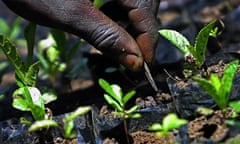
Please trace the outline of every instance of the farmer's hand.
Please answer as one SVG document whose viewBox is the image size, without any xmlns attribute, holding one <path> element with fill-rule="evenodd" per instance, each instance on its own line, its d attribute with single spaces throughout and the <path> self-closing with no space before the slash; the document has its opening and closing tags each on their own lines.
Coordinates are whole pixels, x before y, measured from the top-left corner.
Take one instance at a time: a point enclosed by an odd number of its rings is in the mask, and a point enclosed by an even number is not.
<svg viewBox="0 0 240 144">
<path fill-rule="evenodd" d="M 80 36 L 104 53 L 110 55 L 114 58 L 117 58 L 123 65 L 132 70 L 138 70 L 142 67 L 144 59 L 149 63 L 153 61 L 155 49 L 158 39 L 158 35 L 157 31 L 158 27 L 157 21 L 155 16 L 157 12 L 158 6 L 160 0 L 116 0 L 128 13 L 129 19 L 135 33 L 135 39 L 130 34 L 93 6 L 91 0 L 3 0 L 4 3 L 11 9 L 19 15 L 29 20 L 39 24 L 63 30 L 74 34 Z"/>
</svg>

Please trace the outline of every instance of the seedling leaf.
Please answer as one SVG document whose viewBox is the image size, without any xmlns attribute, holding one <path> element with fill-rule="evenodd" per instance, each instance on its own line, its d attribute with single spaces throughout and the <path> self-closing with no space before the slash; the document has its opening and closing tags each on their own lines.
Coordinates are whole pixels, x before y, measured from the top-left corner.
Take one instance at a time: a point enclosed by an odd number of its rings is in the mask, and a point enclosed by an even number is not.
<svg viewBox="0 0 240 144">
<path fill-rule="evenodd" d="M 22 99 L 24 98 L 19 97 L 17 99 L 16 97 L 13 101 L 12 106 L 17 109 L 23 111 L 30 111 L 30 109 L 26 101 L 27 100 Z"/>
<path fill-rule="evenodd" d="M 213 21 L 201 29 L 196 38 L 194 48 L 195 48 L 195 52 L 192 53 L 195 58 L 197 59 L 196 64 L 199 68 L 202 65 L 205 60 L 205 58 L 206 48 L 209 36 L 212 30 L 214 25 L 215 25 L 215 20 Z"/>
<path fill-rule="evenodd" d="M 169 114 L 165 117 L 163 119 L 163 130 L 167 132 L 168 131 L 178 128 L 183 125 L 187 123 L 187 121 L 183 119 L 178 118 L 176 114 L 172 113 Z"/>
<path fill-rule="evenodd" d="M 16 90 L 13 95 L 14 99 L 13 104 L 12 102 L 13 107 L 22 111 L 31 111 L 32 114 L 35 120 L 40 120 L 44 119 L 45 113 L 45 109 L 44 105 L 43 100 L 39 91 L 37 88 L 29 87 L 23 87 Z"/>
<path fill-rule="evenodd" d="M 120 101 L 122 100 L 119 100 L 118 96 L 116 95 L 111 86 L 106 80 L 100 78 L 99 80 L 99 84 L 108 94 L 119 102 Z"/>
<path fill-rule="evenodd" d="M 128 114 L 130 114 L 137 111 L 138 107 L 139 109 L 138 105 L 136 105 L 130 108 L 130 109 L 125 112 Z"/>
<path fill-rule="evenodd" d="M 126 96 L 123 97 L 123 101 L 122 99 L 124 106 L 136 93 L 137 92 L 133 90 L 131 91 L 124 95 Z"/>
<path fill-rule="evenodd" d="M 27 58 L 27 67 L 31 65 L 33 60 L 33 52 L 35 39 L 36 25 L 36 24 L 30 22 L 26 27 L 24 31 L 24 36 L 27 42 L 28 53 Z"/>
<path fill-rule="evenodd" d="M 238 62 L 239 64 L 238 60 L 234 60 L 236 61 L 233 61 L 227 65 L 224 71 L 223 76 L 221 80 L 221 86 L 219 90 L 219 96 L 220 94 L 223 96 L 220 98 L 224 100 L 223 101 L 227 102 L 226 105 L 227 105 L 229 98 L 229 97 L 232 87 L 233 80 L 238 68 Z"/>
<path fill-rule="evenodd" d="M 236 61 L 233 61 L 227 65 L 224 71 L 222 79 L 220 81 L 219 79 L 215 74 L 211 74 L 210 77 L 210 81 L 206 80 L 207 79 L 201 78 L 193 77 L 193 80 L 197 81 L 202 88 L 211 96 L 219 107 L 219 108 L 224 109 L 227 107 L 229 99 L 229 97 L 232 87 L 233 80 L 235 75 L 237 71 L 238 65 L 238 60 L 234 60 Z"/>
<path fill-rule="evenodd" d="M 52 120 L 40 120 L 42 121 L 37 121 L 32 124 L 28 130 L 28 132 L 32 132 L 37 131 L 44 128 L 54 127 L 58 127 L 58 123 L 56 121 Z"/>
<path fill-rule="evenodd" d="M 115 84 L 113 84 L 112 86 L 111 84 L 112 91 L 116 94 L 111 96 L 113 97 L 113 98 L 118 101 L 119 104 L 123 106 L 124 104 L 122 101 L 122 94 L 123 96 L 122 89 L 120 88 L 121 87 Z"/>
<path fill-rule="evenodd" d="M 141 114 L 139 113 L 133 113 L 128 115 L 130 116 L 128 117 L 136 119 L 138 118 L 141 118 Z"/>
<path fill-rule="evenodd" d="M 104 94 L 104 97 L 107 102 L 114 108 L 118 110 L 117 111 L 121 112 L 122 110 L 123 112 L 123 109 L 115 100 L 111 98 L 112 97 L 106 94 Z"/>
<path fill-rule="evenodd" d="M 161 29 L 163 30 L 159 30 L 159 32 L 162 36 L 168 40 L 175 46 L 183 52 L 185 57 L 190 54 L 190 52 L 188 48 L 188 47 L 190 44 L 190 43 L 185 36 L 184 36 L 180 33 L 174 30 L 168 29 Z"/>
<path fill-rule="evenodd" d="M 80 107 L 78 108 L 68 116 L 66 118 L 67 123 L 68 121 L 72 121 L 78 117 L 85 114 L 92 109 L 91 108 L 90 106 L 86 106 L 84 107 Z"/>
<path fill-rule="evenodd" d="M 207 80 L 203 78 L 193 77 L 193 80 L 197 81 L 200 86 L 207 92 L 208 92 L 209 96 L 210 94 L 214 100 L 217 99 L 216 92 L 217 94 L 217 91 L 215 87 Z M 212 73 L 211 75 L 213 75 Z"/>
<path fill-rule="evenodd" d="M 159 123 L 156 123 L 152 124 L 149 128 L 149 130 L 154 131 L 162 131 L 163 130 L 163 126 Z"/>
<path fill-rule="evenodd" d="M 240 101 L 232 101 L 234 102 L 230 102 L 229 106 L 235 110 L 235 111 L 239 113 L 240 111 Z"/>
</svg>

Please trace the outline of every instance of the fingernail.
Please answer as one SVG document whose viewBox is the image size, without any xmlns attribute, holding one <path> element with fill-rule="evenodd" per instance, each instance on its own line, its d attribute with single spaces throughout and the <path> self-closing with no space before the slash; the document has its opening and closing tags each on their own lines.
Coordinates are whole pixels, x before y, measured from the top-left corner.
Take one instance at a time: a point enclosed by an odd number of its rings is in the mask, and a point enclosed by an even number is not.
<svg viewBox="0 0 240 144">
<path fill-rule="evenodd" d="M 143 58 L 135 55 L 133 54 L 121 54 L 119 58 L 120 62 L 127 68 L 133 71 L 137 71 L 141 70 L 141 69 L 143 65 Z"/>
</svg>

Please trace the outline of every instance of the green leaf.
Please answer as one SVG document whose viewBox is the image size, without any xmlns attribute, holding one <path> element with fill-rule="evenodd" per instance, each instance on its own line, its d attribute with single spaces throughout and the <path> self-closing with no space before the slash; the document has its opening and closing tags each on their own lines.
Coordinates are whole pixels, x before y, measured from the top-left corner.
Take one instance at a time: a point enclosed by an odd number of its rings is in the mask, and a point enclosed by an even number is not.
<svg viewBox="0 0 240 144">
<path fill-rule="evenodd" d="M 50 33 L 47 38 L 42 40 L 38 42 L 38 46 L 39 52 L 40 53 L 42 54 L 45 49 L 52 46 L 52 47 L 56 47 L 57 44 L 56 43 L 52 35 Z"/>
<path fill-rule="evenodd" d="M 214 99 L 217 104 L 218 104 L 217 100 L 218 102 L 217 90 L 214 85 L 213 85 L 207 80 L 203 78 L 193 77 L 192 77 L 194 81 L 198 82 L 198 83 L 203 89 L 204 90 Z M 211 75 L 213 75 L 212 73 Z"/>
<path fill-rule="evenodd" d="M 27 58 L 27 67 L 31 65 L 33 60 L 33 52 L 35 39 L 36 25 L 36 24 L 30 22 L 26 27 L 24 31 L 24 36 L 27 42 L 28 53 Z"/>
<path fill-rule="evenodd" d="M 210 82 L 215 88 L 217 92 L 221 86 L 221 82 L 217 75 L 213 74 L 210 74 Z"/>
<path fill-rule="evenodd" d="M 47 104 L 51 102 L 56 100 L 57 98 L 57 97 L 56 93 L 50 90 L 48 92 L 44 92 L 42 95 L 44 103 L 45 104 Z"/>
<path fill-rule="evenodd" d="M 139 113 L 131 113 L 130 115 L 129 113 L 129 118 L 136 119 L 141 118 L 141 114 Z"/>
<path fill-rule="evenodd" d="M 227 107 L 229 99 L 230 94 L 232 87 L 233 80 L 238 68 L 238 60 L 234 61 L 233 61 L 227 65 L 224 71 L 221 81 L 219 79 L 215 74 L 211 74 L 210 77 L 210 81 L 208 81 L 203 78 L 201 78 L 193 77 L 194 80 L 198 82 L 201 87 L 210 95 L 221 109 L 223 109 Z"/>
<path fill-rule="evenodd" d="M 25 94 L 28 93 L 30 94 L 31 100 L 33 104 L 38 106 L 42 108 L 43 110 L 44 108 L 44 104 L 43 99 L 40 92 L 37 88 L 33 87 L 26 87 L 28 88 L 24 88 L 24 92 Z"/>
<path fill-rule="evenodd" d="M 15 39 L 19 36 L 21 29 L 21 27 L 22 19 L 19 17 L 15 19 L 12 26 L 10 30 L 10 32 L 8 36 L 10 37 L 10 39 L 14 40 Z"/>
<path fill-rule="evenodd" d="M 31 107 L 31 111 L 32 115 L 35 120 L 41 120 L 45 119 L 45 109 L 44 109 L 41 107 L 37 105 L 32 104 L 30 105 Z"/>
<path fill-rule="evenodd" d="M 122 103 L 123 101 L 124 105 L 136 94 L 136 91 L 133 90 L 131 91 L 126 94 L 125 95 L 123 98 Z"/>
<path fill-rule="evenodd" d="M 103 89 L 112 97 L 118 101 L 118 102 L 121 101 L 115 93 L 112 88 L 110 84 L 105 80 L 100 78 L 98 82 L 99 82 L 99 84 L 102 88 Z"/>
<path fill-rule="evenodd" d="M 31 110 L 28 104 L 25 99 L 24 99 L 20 97 L 16 97 L 16 99 L 15 97 L 12 103 L 12 106 L 17 109 L 23 111 L 30 111 Z"/>
<path fill-rule="evenodd" d="M 15 91 L 13 95 L 14 99 L 13 103 L 13 107 L 23 111 L 31 111 L 32 114 L 35 120 L 40 120 L 44 119 L 45 115 L 45 109 L 44 105 L 43 100 L 39 91 L 37 88 L 29 87 L 23 87 L 16 90 Z"/>
<path fill-rule="evenodd" d="M 104 97 L 107 102 L 114 108 L 117 109 L 118 113 L 119 112 L 125 111 L 124 110 L 115 100 L 111 98 L 112 97 L 106 94 L 104 94 Z"/>
<path fill-rule="evenodd" d="M 17 83 L 19 87 L 24 86 L 25 86 L 24 80 L 23 82 L 22 79 L 23 81 L 25 77 L 24 74 L 25 68 L 22 60 L 21 59 L 16 47 L 14 45 L 9 39 L 4 36 L 0 34 L 0 47 L 3 51 L 11 64 L 14 68 L 16 73 L 17 81 Z"/>
<path fill-rule="evenodd" d="M 130 109 L 125 112 L 128 114 L 130 114 L 137 111 L 138 107 L 139 109 L 138 105 L 134 105 L 134 106 L 130 108 Z"/>
<path fill-rule="evenodd" d="M 187 120 L 183 119 L 179 119 L 176 114 L 172 113 L 169 114 L 163 118 L 163 122 L 162 126 L 163 124 L 163 129 L 164 131 L 168 131 L 181 127 L 181 126 L 186 124 L 187 122 Z"/>
<path fill-rule="evenodd" d="M 32 124 L 28 130 L 28 132 L 32 132 L 40 130 L 44 128 L 48 128 L 47 129 L 50 127 L 58 127 L 58 123 L 56 121 L 52 120 L 40 120 L 42 121 L 37 121 Z"/>
<path fill-rule="evenodd" d="M 75 137 L 76 137 L 76 133 L 73 132 L 74 124 L 74 122 L 72 121 L 68 121 L 70 122 L 65 123 L 64 128 L 64 137 L 68 138 L 72 138 L 71 139 Z"/>
<path fill-rule="evenodd" d="M 168 40 L 175 46 L 183 52 L 185 57 L 190 54 L 190 52 L 188 48 L 188 47 L 190 44 L 190 43 L 185 36 L 184 36 L 180 33 L 174 30 L 166 29 L 161 29 L 163 30 L 159 30 L 159 32 L 162 36 Z"/>
<path fill-rule="evenodd" d="M 60 52 L 59 49 L 55 48 L 57 47 L 51 46 L 47 48 L 46 49 L 46 55 L 48 60 L 52 63 L 56 62 L 54 61 L 59 61 Z"/>
<path fill-rule="evenodd" d="M 152 124 L 149 128 L 149 130 L 154 131 L 162 131 L 163 130 L 163 126 L 162 125 L 158 123 L 156 123 Z"/>
<path fill-rule="evenodd" d="M 45 115 L 45 107 L 43 99 L 40 92 L 37 88 L 33 87 L 24 87 L 24 94 L 22 94 L 26 97 L 30 97 L 28 101 L 29 107 L 31 108 L 31 112 L 35 120 L 40 120 L 44 119 Z"/>
<path fill-rule="evenodd" d="M 60 30 L 56 29 L 51 29 L 51 36 L 52 34 L 54 41 L 55 39 L 56 44 L 56 48 L 60 51 L 64 53 L 62 54 L 65 54 L 66 49 L 65 47 L 66 47 L 65 43 L 66 45 L 66 36 L 64 32 Z M 63 55 L 65 56 L 67 55 L 65 55 Z"/>
<path fill-rule="evenodd" d="M 232 101 L 234 102 L 230 102 L 229 105 L 232 109 L 235 109 L 233 110 L 239 113 L 240 111 L 240 101 Z"/>
<path fill-rule="evenodd" d="M 238 60 L 234 60 L 236 61 L 233 61 L 227 65 L 224 71 L 223 76 L 221 80 L 221 86 L 219 90 L 219 95 L 221 95 L 221 99 L 223 99 L 224 105 L 224 107 L 226 107 L 228 103 L 230 94 L 231 92 L 233 81 L 233 80 L 238 68 L 238 62 L 239 64 Z"/>
<path fill-rule="evenodd" d="M 37 80 L 39 69 L 40 62 L 38 62 L 40 61 L 36 62 L 29 66 L 28 70 L 25 72 L 25 76 L 23 80 L 26 86 L 28 86 L 35 87 L 37 82 Z"/>
<path fill-rule="evenodd" d="M 193 54 L 193 55 L 196 59 L 196 64 L 198 67 L 202 66 L 202 65 L 205 60 L 206 48 L 209 36 L 209 34 L 210 34 L 212 30 L 214 25 L 215 25 L 215 20 L 213 21 L 201 29 L 196 38 L 194 48 L 195 48 L 195 52 L 191 54 Z"/>
<path fill-rule="evenodd" d="M 4 19 L 0 18 L 0 26 L 1 30 L 0 28 L 0 33 L 2 33 L 6 35 L 8 35 L 8 33 L 10 29 L 8 25 L 8 24 Z"/>
<path fill-rule="evenodd" d="M 85 114 L 92 109 L 91 108 L 90 106 L 85 106 L 84 108 L 83 106 L 78 108 L 68 116 L 65 118 L 67 122 L 72 121 L 78 117 Z"/>
<path fill-rule="evenodd" d="M 116 100 L 117 100 L 120 105 L 124 107 L 124 102 L 123 104 L 122 97 L 123 93 L 121 87 L 115 84 L 112 84 L 111 87 L 112 90 L 115 94 L 111 96 Z"/>
</svg>

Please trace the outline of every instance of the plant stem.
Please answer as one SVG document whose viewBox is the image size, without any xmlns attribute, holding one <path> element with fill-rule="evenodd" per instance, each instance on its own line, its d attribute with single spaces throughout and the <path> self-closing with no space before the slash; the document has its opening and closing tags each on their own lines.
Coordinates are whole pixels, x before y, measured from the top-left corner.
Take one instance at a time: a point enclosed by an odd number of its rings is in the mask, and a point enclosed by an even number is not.
<svg viewBox="0 0 240 144">
<path fill-rule="evenodd" d="M 126 137 L 127 143 L 130 144 L 130 142 L 128 134 L 128 128 L 126 119 L 123 120 L 124 124 L 124 129 Z"/>
</svg>

